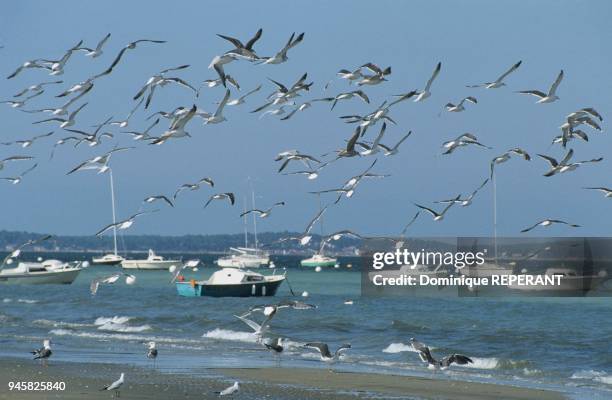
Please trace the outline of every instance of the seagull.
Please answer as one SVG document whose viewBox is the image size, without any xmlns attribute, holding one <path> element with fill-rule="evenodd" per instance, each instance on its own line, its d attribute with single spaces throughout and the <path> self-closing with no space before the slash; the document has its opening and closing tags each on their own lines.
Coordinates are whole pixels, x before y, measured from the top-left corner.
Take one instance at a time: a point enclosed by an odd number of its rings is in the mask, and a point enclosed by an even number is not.
<svg viewBox="0 0 612 400">
<path fill-rule="evenodd" d="M 26 61 L 7 77 L 7 79 L 11 79 L 18 75 L 19 73 L 25 69 L 38 68 L 48 68 L 40 62 L 43 60 L 38 59 L 36 60 Z"/>
<path fill-rule="evenodd" d="M 465 87 L 472 88 L 483 87 L 489 89 L 499 88 L 506 85 L 503 81 L 507 76 L 518 69 L 523 61 L 519 61 L 512 66 L 505 72 L 493 82 L 488 82 L 481 84 L 473 85 L 469 85 Z"/>
<path fill-rule="evenodd" d="M 391 156 L 397 154 L 399 151 L 399 146 L 411 135 L 412 131 L 410 131 L 400 139 L 393 147 L 389 147 L 381 143 L 377 145 L 384 150 L 384 156 Z"/>
<path fill-rule="evenodd" d="M 354 81 L 362 78 L 363 76 L 361 69 L 362 68 L 359 68 L 353 71 L 350 71 L 346 69 L 342 69 L 337 72 L 337 76 L 338 75 L 340 79 L 347 79 L 350 85 Z"/>
<path fill-rule="evenodd" d="M 162 195 L 153 195 L 155 196 L 150 196 L 144 199 L 143 202 L 150 203 L 160 200 L 162 200 L 172 207 L 174 207 L 174 205 L 166 196 Z"/>
<path fill-rule="evenodd" d="M 176 268 L 175 266 L 170 266 L 169 271 L 169 272 L 173 274 L 173 276 L 171 280 L 170 279 L 170 283 L 174 283 L 180 274 L 182 270 L 189 268 L 196 269 L 201 262 L 199 259 L 192 259 L 194 260 L 189 260 L 183 264 L 180 268 Z"/>
<path fill-rule="evenodd" d="M 120 397 L 120 389 L 121 387 L 124 383 L 124 373 L 121 373 L 120 378 L 111 384 L 99 390 L 102 391 L 114 391 L 114 397 Z"/>
<path fill-rule="evenodd" d="M 561 220 L 551 219 L 545 219 L 525 229 L 521 230 L 521 234 L 529 231 L 539 226 L 546 227 L 556 223 L 559 224 L 564 224 L 573 227 L 580 227 L 580 225 L 572 224 L 569 223 Z"/>
<path fill-rule="evenodd" d="M 164 143 L 168 140 L 172 138 L 179 138 L 191 135 L 185 130 L 187 124 L 196 114 L 197 110 L 197 106 L 194 104 L 189 110 L 189 111 L 183 114 L 182 113 L 176 116 L 171 123 L 169 129 L 163 133 L 160 137 L 154 139 L 149 143 L 152 145 L 160 145 Z"/>
<path fill-rule="evenodd" d="M 207 68 L 211 69 L 215 69 L 221 80 L 224 86 L 226 86 L 226 75 L 224 71 L 224 65 L 238 59 L 244 59 L 248 61 L 256 61 L 260 59 L 252 48 L 254 44 L 258 41 L 262 34 L 262 29 L 260 28 L 250 40 L 245 45 L 239 40 L 231 37 L 218 34 L 217 35 L 233 44 L 236 47 L 220 56 L 215 56 Z"/>
<path fill-rule="evenodd" d="M 271 110 L 266 111 L 259 116 L 259 119 L 262 119 L 264 116 L 269 115 L 281 115 L 285 114 L 285 107 L 288 106 L 295 105 L 294 101 L 293 103 L 288 103 L 279 107 L 279 108 Z M 294 113 L 290 114 L 293 115 L 293 114 Z"/>
<path fill-rule="evenodd" d="M 339 347 L 332 355 L 327 344 L 319 342 L 311 342 L 304 345 L 305 348 L 309 348 L 318 350 L 320 354 L 321 361 L 331 363 L 338 361 L 341 354 L 351 348 L 351 344 L 344 344 Z"/>
<path fill-rule="evenodd" d="M 14 259 L 20 256 L 22 249 L 28 246 L 42 242 L 52 238 L 52 235 L 45 235 L 35 239 L 31 239 L 20 245 L 15 249 L 10 252 L 4 259 L 2 263 L 1 262 L 0 267 L 5 265 L 9 259 Z"/>
<path fill-rule="evenodd" d="M 466 146 L 470 145 L 474 145 L 488 149 L 492 148 L 484 145 L 479 142 L 476 136 L 470 133 L 465 133 L 452 140 L 443 143 L 443 147 L 446 151 L 441 154 L 445 155 L 450 154 L 457 148 Z"/>
<path fill-rule="evenodd" d="M 363 75 L 361 80 L 357 83 L 358 86 L 367 85 L 376 85 L 388 80 L 384 77 L 391 74 L 391 68 L 390 66 L 384 69 L 384 70 L 372 63 L 367 63 L 363 65 L 362 64 L 361 68 L 365 68 L 370 70 L 374 75 Z"/>
<path fill-rule="evenodd" d="M 233 193 L 229 192 L 225 193 L 221 193 L 212 195 L 205 204 L 204 207 L 205 208 L 214 200 L 222 200 L 227 199 L 230 203 L 233 206 L 235 202 L 235 197 Z"/>
<path fill-rule="evenodd" d="M 65 65 L 71 56 L 73 52 L 77 50 L 83 41 L 81 39 L 77 44 L 66 51 L 60 60 L 44 60 L 46 59 L 39 60 L 42 64 L 46 66 L 46 68 L 50 70 L 50 75 L 59 75 L 63 74 Z"/>
<path fill-rule="evenodd" d="M 182 65 L 177 67 L 165 69 L 149 78 L 145 84 L 137 93 L 133 98 L 135 100 L 139 99 L 148 89 L 149 93 L 145 103 L 145 109 L 148 109 L 154 93 L 157 87 L 163 87 L 168 84 L 173 83 L 183 86 L 190 89 L 197 94 L 198 90 L 182 79 L 175 77 L 167 77 L 163 74 L 173 71 L 181 70 L 189 67 L 189 65 Z"/>
<path fill-rule="evenodd" d="M 51 135 L 55 132 L 53 131 L 47 133 L 32 137 L 32 138 L 24 140 L 19 140 L 12 142 L 6 142 L 0 143 L 0 144 L 5 145 L 19 144 L 22 148 L 30 147 L 35 141 L 44 137 L 52 136 Z"/>
<path fill-rule="evenodd" d="M 299 241 L 300 245 L 305 246 L 309 243 L 312 238 L 312 236 L 310 233 L 313 227 L 326 211 L 328 206 L 326 206 L 319 210 L 319 211 L 311 220 L 304 231 L 300 236 L 296 237 L 291 237 L 283 238 L 277 241 L 278 243 L 286 241 L 295 240 Z"/>
<path fill-rule="evenodd" d="M 303 111 L 311 107 L 311 102 L 304 102 L 298 106 L 293 109 L 290 113 L 279 119 L 285 121 L 286 120 L 290 119 L 293 115 L 300 111 Z"/>
<path fill-rule="evenodd" d="M 135 214 L 124 220 L 114 223 L 110 224 L 106 226 L 100 230 L 94 235 L 100 236 L 109 230 L 114 228 L 120 230 L 125 230 L 131 227 L 134 223 L 136 218 L 142 215 L 153 213 L 159 211 L 157 210 L 139 212 Z"/>
<path fill-rule="evenodd" d="M 582 189 L 593 190 L 597 190 L 602 192 L 606 198 L 608 198 L 612 197 L 612 189 L 611 189 L 604 187 L 585 187 Z"/>
<path fill-rule="evenodd" d="M 365 239 L 365 237 L 359 234 L 349 230 L 344 229 L 346 230 L 337 231 L 331 234 L 326 236 L 321 239 L 322 243 L 322 244 L 331 242 L 331 240 L 336 241 L 344 237 L 348 237 L 358 239 Z"/>
<path fill-rule="evenodd" d="M 438 360 L 434 359 L 430 351 L 429 347 L 419 342 L 411 337 L 410 342 L 412 348 L 419 353 L 419 356 L 423 362 L 427 362 L 431 368 L 436 368 L 445 369 L 449 367 L 453 363 L 460 365 L 464 365 L 470 363 L 474 363 L 472 359 L 464 355 L 458 354 L 452 354 L 443 358 L 444 359 Z"/>
<path fill-rule="evenodd" d="M 247 318 L 244 316 L 239 316 L 235 315 L 235 317 L 239 319 L 253 329 L 253 333 L 258 339 L 259 342 L 262 336 L 266 332 L 269 327 L 268 322 L 273 318 L 274 314 L 274 313 L 268 315 L 261 325 L 252 320 Z"/>
<path fill-rule="evenodd" d="M 186 189 L 195 190 L 196 190 L 200 189 L 201 185 L 205 183 L 211 187 L 214 187 L 214 183 L 212 179 L 207 177 L 200 179 L 198 182 L 194 183 L 187 183 L 180 186 L 176 191 L 173 196 L 173 198 L 175 201 L 179 193 Z"/>
<path fill-rule="evenodd" d="M 515 154 L 523 158 L 524 160 L 529 161 L 531 160 L 531 156 L 524 150 L 520 148 L 516 147 L 516 148 L 511 149 L 501 155 L 496 157 L 491 160 L 490 167 L 490 178 L 493 179 L 493 176 L 495 165 L 503 163 L 509 160 L 512 154 Z"/>
<path fill-rule="evenodd" d="M 127 50 L 132 50 L 136 48 L 139 43 L 145 43 L 162 44 L 167 42 L 163 40 L 140 39 L 129 43 L 123 48 L 119 52 L 111 64 L 102 74 L 109 74 L 120 61 Z"/>
<path fill-rule="evenodd" d="M 262 86 L 260 84 L 259 86 L 236 99 L 229 99 L 226 104 L 226 106 L 233 106 L 243 104 L 245 103 L 245 99 L 249 96 L 255 93 L 260 90 Z"/>
<path fill-rule="evenodd" d="M 379 152 L 380 142 L 385 132 L 386 128 L 386 122 L 384 122 L 379 133 L 375 139 L 372 143 L 371 148 L 364 151 L 360 153 L 360 155 L 365 156 L 376 154 Z"/>
<path fill-rule="evenodd" d="M 446 212 L 460 199 L 460 195 L 459 195 L 454 199 L 444 208 L 442 212 L 439 213 L 432 209 L 415 203 L 415 206 L 429 213 L 433 216 L 433 220 L 435 221 L 439 221 L 443 219 Z"/>
<path fill-rule="evenodd" d="M 433 72 L 430 78 L 427 82 L 425 87 L 423 91 L 419 92 L 417 96 L 414 100 L 414 102 L 419 102 L 423 101 L 429 97 L 430 97 L 431 93 L 430 92 L 431 86 L 434 80 L 435 80 L 441 69 L 441 62 L 439 62 Z"/>
<path fill-rule="evenodd" d="M 355 90 L 353 91 L 340 93 L 333 97 L 329 97 L 318 99 L 312 101 L 321 101 L 332 102 L 331 110 L 334 109 L 338 101 L 347 100 L 357 97 L 366 103 L 370 104 L 370 100 L 366 93 L 361 90 Z"/>
<path fill-rule="evenodd" d="M 262 312 L 266 316 L 270 316 L 276 313 L 278 309 L 289 308 L 299 310 L 316 309 L 317 307 L 316 305 L 310 304 L 297 300 L 282 300 L 281 302 L 274 304 L 269 304 L 257 305 L 253 306 L 244 314 L 241 316 L 243 317 L 247 316 L 257 311 Z"/>
<path fill-rule="evenodd" d="M 336 159 L 357 156 L 361 154 L 355 150 L 355 145 L 362 133 L 362 128 L 358 125 L 353 134 L 347 143 L 346 148 L 339 150 L 337 153 Z"/>
<path fill-rule="evenodd" d="M 284 160 L 282 164 L 278 171 L 279 173 L 283 171 L 288 165 L 292 161 L 298 161 L 307 162 L 311 161 L 320 164 L 321 162 L 312 156 L 305 154 L 300 153 L 296 152 L 292 154 L 286 154 L 279 158 L 277 157 L 276 161 Z"/>
<path fill-rule="evenodd" d="M 474 104 L 477 104 L 477 100 L 474 96 L 469 96 L 464 98 L 456 105 L 450 102 L 445 105 L 445 108 L 450 112 L 461 112 L 465 110 L 464 103 L 466 101 L 470 102 Z"/>
<path fill-rule="evenodd" d="M 48 82 L 44 82 L 37 84 L 29 86 L 13 96 L 14 98 L 20 97 L 29 92 L 41 92 L 44 90 L 44 86 L 49 85 L 56 84 L 60 84 L 64 82 L 62 81 L 52 81 Z"/>
<path fill-rule="evenodd" d="M 119 128 L 123 128 L 127 127 L 131 118 L 140 106 L 144 100 L 144 96 L 143 98 L 142 96 L 140 100 L 136 105 L 129 113 L 124 120 L 118 121 L 114 121 L 110 122 L 110 125 L 115 125 L 121 127 Z"/>
<path fill-rule="evenodd" d="M 262 64 L 280 64 L 288 61 L 287 53 L 289 49 L 293 48 L 302 41 L 304 37 L 304 33 L 299 34 L 294 40 L 295 34 L 293 32 L 288 41 L 284 47 L 272 57 L 262 57 L 263 61 Z"/>
<path fill-rule="evenodd" d="M 106 42 L 107 42 L 111 35 L 109 32 L 103 39 L 99 41 L 95 48 L 96 49 L 93 49 L 85 47 L 80 47 L 75 50 L 83 51 L 87 54 L 84 54 L 88 57 L 96 58 L 103 54 L 103 50 L 102 49 Z"/>
<path fill-rule="evenodd" d="M 404 235 L 410 226 L 416 221 L 420 214 L 420 211 L 418 211 L 413 217 L 404 227 L 401 232 L 401 235 Z"/>
<path fill-rule="evenodd" d="M 558 173 L 562 173 L 572 171 L 579 167 L 582 164 L 599 162 L 603 160 L 603 157 L 595 158 L 595 159 L 579 161 L 571 163 L 569 161 L 573 154 L 573 149 L 570 149 L 563 159 L 557 163 L 557 160 L 549 156 L 538 154 L 537 155 L 545 160 L 550 164 L 551 168 L 549 171 L 544 174 L 544 176 L 549 177 Z"/>
<path fill-rule="evenodd" d="M 198 90 L 196 97 L 199 97 L 201 90 L 202 87 L 213 88 L 224 84 L 221 78 L 216 78 L 218 79 L 210 79 L 204 80 L 201 86 Z M 225 76 L 225 81 L 234 87 L 238 90 L 240 90 L 240 86 L 238 82 L 231 75 L 227 74 Z"/>
<path fill-rule="evenodd" d="M 227 120 L 223 115 L 223 110 L 229 99 L 231 93 L 229 89 L 227 89 L 225 94 L 223 98 L 219 104 L 215 113 L 211 115 L 206 113 L 202 115 L 204 120 L 204 124 L 215 124 L 220 123 Z"/>
<path fill-rule="evenodd" d="M 153 341 L 152 341 L 148 343 L 148 347 L 147 358 L 153 360 L 154 364 L 158 355 L 158 351 L 156 347 L 156 343 Z"/>
<path fill-rule="evenodd" d="M 279 365 L 280 363 L 280 356 L 281 354 L 284 350 L 283 344 L 283 340 L 281 337 L 277 337 L 269 341 L 263 341 L 262 343 L 266 348 L 274 353 L 278 358 L 277 359 Z"/>
<path fill-rule="evenodd" d="M 46 358 L 47 359 L 52 356 L 52 351 L 50 346 L 51 340 L 46 338 L 43 342 L 43 346 L 39 349 L 29 352 L 34 356 L 33 359 L 35 360 L 39 359 L 43 362 L 46 362 Z"/>
<path fill-rule="evenodd" d="M 307 75 L 309 74 L 305 73 L 289 88 L 277 81 L 270 79 L 269 80 L 278 88 L 266 98 L 269 100 L 264 104 L 251 111 L 251 113 L 259 112 L 272 105 L 281 105 L 289 102 L 293 98 L 300 96 L 300 91 L 309 91 L 311 86 L 312 86 L 314 82 L 306 83 Z"/>
<path fill-rule="evenodd" d="M 34 122 L 33 123 L 33 124 L 37 124 L 45 122 L 56 121 L 60 122 L 59 128 L 64 128 L 75 125 L 75 119 L 77 115 L 88 103 L 85 103 L 81 105 L 81 106 L 71 113 L 69 115 L 67 119 L 66 118 L 54 117 Z"/>
<path fill-rule="evenodd" d="M 322 163 L 324 164 L 320 164 L 315 168 L 313 168 L 309 165 L 306 166 L 310 169 L 291 172 L 283 173 L 283 175 L 304 175 L 306 176 L 308 180 L 312 180 L 317 179 L 319 175 L 319 171 L 329 164 L 327 163 Z"/>
<path fill-rule="evenodd" d="M 0 177 L 0 180 L 6 180 L 15 185 L 20 183 L 25 175 L 32 171 L 33 170 L 39 165 L 37 163 L 27 169 L 18 176 L 16 177 Z"/>
<path fill-rule="evenodd" d="M 3 170 L 5 165 L 7 162 L 18 161 L 32 160 L 34 158 L 30 156 L 15 155 L 17 156 L 11 156 L 0 160 L 0 170 Z"/>
<path fill-rule="evenodd" d="M 58 108 L 46 108 L 34 110 L 20 110 L 27 113 L 37 113 L 46 112 L 51 114 L 55 116 L 64 115 L 68 114 L 68 109 L 71 105 L 82 97 L 90 91 L 94 87 L 92 86 L 86 90 L 73 97 L 65 103 Z"/>
<path fill-rule="evenodd" d="M 251 213 L 256 213 L 258 214 L 260 218 L 265 218 L 269 216 L 273 208 L 277 207 L 278 206 L 284 206 L 285 202 L 281 201 L 281 202 L 274 203 L 272 206 L 264 210 L 258 209 L 254 209 L 248 210 L 240 214 L 240 218 Z"/>
<path fill-rule="evenodd" d="M 125 279 L 126 284 L 131 285 L 135 283 L 136 279 L 135 275 L 128 274 L 124 272 L 120 272 L 104 277 L 96 278 L 91 281 L 90 286 L 90 291 L 92 296 L 96 295 L 99 288 L 100 284 L 114 284 L 123 276 L 127 277 Z"/>
<path fill-rule="evenodd" d="M 44 90 L 37 92 L 20 100 L 6 100 L 0 101 L 0 104 L 8 104 L 13 108 L 20 108 L 22 107 L 31 99 L 41 95 L 44 93 Z"/>
<path fill-rule="evenodd" d="M 457 198 L 453 199 L 437 201 L 434 201 L 434 203 L 443 204 L 455 203 L 459 204 L 464 207 L 471 205 L 474 197 L 489 181 L 489 178 L 486 178 L 480 186 L 473 191 L 468 197 L 461 199 L 462 198 L 457 199 Z"/>
<path fill-rule="evenodd" d="M 150 135 L 149 134 L 150 130 L 158 124 L 160 120 L 158 117 L 152 124 L 143 131 L 142 132 L 134 131 L 125 131 L 120 133 L 122 133 L 129 134 L 133 136 L 133 140 L 137 141 L 140 140 L 153 140 L 156 138 Z"/>
<path fill-rule="evenodd" d="M 108 163 L 113 153 L 117 152 L 122 151 L 133 149 L 133 147 L 121 147 L 119 148 L 115 148 L 100 156 L 96 156 L 83 162 L 77 166 L 67 173 L 68 176 L 73 173 L 78 171 L 94 169 L 98 170 L 99 174 L 106 172 L 109 168 Z"/>
<path fill-rule="evenodd" d="M 214 392 L 220 396 L 232 395 L 237 392 L 239 391 L 240 387 L 238 382 L 236 380 L 233 385 L 219 392 Z"/>
<path fill-rule="evenodd" d="M 544 103 L 552 103 L 560 98 L 556 95 L 556 91 L 563 78 L 564 73 L 562 69 L 559 74 L 547 93 L 537 90 L 527 90 L 519 91 L 516 93 L 526 94 L 530 94 L 540 99 L 536 102 L 537 104 Z"/>
</svg>

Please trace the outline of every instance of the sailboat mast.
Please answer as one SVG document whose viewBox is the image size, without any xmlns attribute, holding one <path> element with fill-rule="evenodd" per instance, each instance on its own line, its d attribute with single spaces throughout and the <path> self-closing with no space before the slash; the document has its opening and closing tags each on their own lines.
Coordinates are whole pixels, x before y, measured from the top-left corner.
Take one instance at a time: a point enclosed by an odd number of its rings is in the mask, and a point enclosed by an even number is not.
<svg viewBox="0 0 612 400">
<path fill-rule="evenodd" d="M 245 214 L 243 217 L 244 233 L 244 244 L 245 248 L 248 248 L 248 238 L 247 215 Z M 246 197 L 244 198 L 243 199 L 243 212 L 245 212 L 246 213 L 247 209 L 247 201 Z"/>
<path fill-rule="evenodd" d="M 320 245 L 319 254 L 323 254 L 324 247 L 326 243 L 322 240 L 324 235 L 323 217 L 322 214 L 319 220 L 320 231 L 321 241 Z M 322 209 L 322 205 L 320 193 L 318 193 L 317 195 L 318 199 L 319 211 L 320 213 Z"/>
<path fill-rule="evenodd" d="M 495 263 L 497 264 L 498 251 L 497 242 L 497 198 L 496 181 L 496 177 L 495 170 L 493 170 L 492 178 L 493 188 L 493 217 L 494 239 L 494 255 Z"/>
<path fill-rule="evenodd" d="M 114 224 L 116 223 L 115 195 L 114 190 L 114 185 L 113 174 L 112 169 L 109 168 L 110 185 L 111 193 L 112 218 L 113 225 Z M 117 239 L 117 230 L 116 226 L 113 226 L 113 234 L 114 250 L 114 254 L 117 255 L 118 254 Z"/>
<path fill-rule="evenodd" d="M 255 213 L 253 213 L 253 217 L 254 235 L 254 239 L 255 247 L 257 250 L 258 246 L 257 229 L 257 226 L 256 221 L 257 221 Z M 253 188 L 252 191 L 252 208 L 255 209 L 255 194 Z"/>
</svg>

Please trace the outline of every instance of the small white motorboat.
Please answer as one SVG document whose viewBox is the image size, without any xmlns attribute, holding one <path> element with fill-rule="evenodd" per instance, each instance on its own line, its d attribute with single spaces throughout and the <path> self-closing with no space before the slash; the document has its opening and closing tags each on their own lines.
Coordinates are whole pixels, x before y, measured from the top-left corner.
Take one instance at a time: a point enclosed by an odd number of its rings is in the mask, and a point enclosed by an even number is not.
<svg viewBox="0 0 612 400">
<path fill-rule="evenodd" d="M 0 284 L 71 284 L 77 277 L 86 264 L 79 262 L 66 263 L 58 260 L 50 260 L 39 262 L 19 262 L 15 268 L 5 268 L 0 269 Z"/>
<path fill-rule="evenodd" d="M 230 248 L 230 253 L 228 256 L 222 257 L 216 260 L 217 266 L 224 268 L 230 267 L 231 268 L 258 268 L 262 265 L 268 264 L 270 260 L 268 253 L 260 249 L 256 248 L 239 247 L 237 248 Z"/>
<path fill-rule="evenodd" d="M 182 260 L 170 260 L 166 259 L 161 256 L 155 254 L 155 252 L 151 249 L 149 249 L 148 255 L 147 259 L 141 260 L 123 260 L 121 263 L 123 269 L 153 270 L 168 270 L 172 266 L 178 266 L 182 265 Z"/>
<path fill-rule="evenodd" d="M 305 259 L 301 260 L 300 265 L 303 267 L 308 267 L 312 268 L 321 267 L 334 267 L 337 263 L 337 258 L 330 257 L 320 253 L 315 253 L 312 257 Z"/>
<path fill-rule="evenodd" d="M 110 253 L 105 255 L 101 257 L 97 257 L 92 258 L 92 262 L 97 265 L 106 265 L 111 266 L 118 265 L 124 261 L 123 257 L 117 254 Z"/>
</svg>

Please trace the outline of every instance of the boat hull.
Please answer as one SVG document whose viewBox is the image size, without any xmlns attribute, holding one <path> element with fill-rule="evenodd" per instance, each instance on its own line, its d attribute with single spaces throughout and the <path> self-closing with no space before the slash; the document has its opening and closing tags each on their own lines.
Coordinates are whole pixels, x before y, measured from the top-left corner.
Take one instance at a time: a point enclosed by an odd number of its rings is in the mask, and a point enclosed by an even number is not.
<svg viewBox="0 0 612 400">
<path fill-rule="evenodd" d="M 176 285 L 178 294 L 187 297 L 197 297 L 201 296 L 212 297 L 265 297 L 274 296 L 285 278 L 276 280 L 259 282 L 253 282 L 234 284 L 203 284 L 195 282 L 177 282 Z"/>
<path fill-rule="evenodd" d="M 81 270 L 80 268 L 75 268 L 59 271 L 53 271 L 35 272 L 12 274 L 6 274 L 0 275 L 0 284 L 30 285 L 35 284 L 71 284 L 78 276 Z"/>
<path fill-rule="evenodd" d="M 314 268 L 319 267 L 333 267 L 335 266 L 337 262 L 336 260 L 322 261 L 316 261 L 302 260 L 300 263 L 302 267 Z"/>
<path fill-rule="evenodd" d="M 122 269 L 148 270 L 168 270 L 172 265 L 179 266 L 183 263 L 179 260 L 150 261 L 146 260 L 125 260 L 121 263 Z"/>
</svg>

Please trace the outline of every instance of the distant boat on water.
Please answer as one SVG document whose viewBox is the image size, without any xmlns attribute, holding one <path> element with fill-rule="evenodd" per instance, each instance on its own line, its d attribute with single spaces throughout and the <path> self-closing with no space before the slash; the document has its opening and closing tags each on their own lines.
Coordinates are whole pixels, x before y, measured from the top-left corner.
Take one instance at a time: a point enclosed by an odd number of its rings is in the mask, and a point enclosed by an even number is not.
<svg viewBox="0 0 612 400">
<path fill-rule="evenodd" d="M 252 271 L 235 268 L 222 268 L 212 274 L 208 280 L 198 281 L 193 279 L 188 281 L 180 277 L 176 284 L 177 291 L 180 296 L 193 297 L 203 296 L 214 297 L 257 297 L 274 296 L 280 286 L 286 279 L 285 275 L 265 275 Z"/>
<path fill-rule="evenodd" d="M 82 262 L 65 263 L 58 260 L 47 260 L 40 262 L 19 262 L 15 268 L 0 268 L 0 284 L 71 284 L 78 276 L 81 271 L 84 267 Z"/>
<path fill-rule="evenodd" d="M 153 270 L 167 270 L 173 265 L 178 267 L 182 264 L 182 260 L 178 259 L 174 260 L 170 260 L 166 259 L 161 256 L 157 255 L 152 249 L 149 249 L 148 256 L 146 259 L 136 260 L 123 260 L 121 263 L 123 269 Z"/>
</svg>

